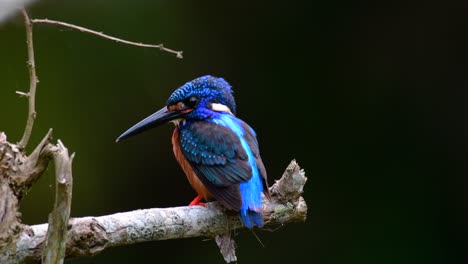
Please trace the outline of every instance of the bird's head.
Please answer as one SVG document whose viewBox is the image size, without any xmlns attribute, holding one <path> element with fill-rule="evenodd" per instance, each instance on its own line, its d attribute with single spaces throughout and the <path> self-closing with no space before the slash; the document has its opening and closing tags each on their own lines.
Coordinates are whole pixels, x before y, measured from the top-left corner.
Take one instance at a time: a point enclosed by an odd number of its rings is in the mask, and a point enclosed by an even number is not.
<svg viewBox="0 0 468 264">
<path fill-rule="evenodd" d="M 187 119 L 203 119 L 209 117 L 210 111 L 226 111 L 235 114 L 235 109 L 236 107 L 231 87 L 223 78 L 219 78 L 207 75 L 188 82 L 173 92 L 167 101 L 167 109 L 170 111 L 176 111 L 183 113 L 187 112 L 183 117 Z"/>
<path fill-rule="evenodd" d="M 236 110 L 236 106 L 231 87 L 224 79 L 207 75 L 198 78 L 186 83 L 177 89 L 172 93 L 167 101 L 167 105 L 158 111 L 144 119 L 119 136 L 116 141 L 119 141 L 137 134 L 154 127 L 171 121 L 177 124 L 182 120 L 202 120 L 213 116 L 221 112 L 226 112 L 234 115 Z"/>
</svg>

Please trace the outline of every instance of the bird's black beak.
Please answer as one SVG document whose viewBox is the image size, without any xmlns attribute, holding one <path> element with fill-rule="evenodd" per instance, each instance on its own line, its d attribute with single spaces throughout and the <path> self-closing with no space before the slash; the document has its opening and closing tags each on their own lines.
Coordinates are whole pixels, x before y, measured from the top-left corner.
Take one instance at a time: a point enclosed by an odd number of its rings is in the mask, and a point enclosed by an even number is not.
<svg viewBox="0 0 468 264">
<path fill-rule="evenodd" d="M 122 140 L 138 134 L 147 130 L 166 123 L 181 117 L 187 113 L 186 111 L 169 110 L 166 106 L 158 111 L 149 116 L 142 120 L 126 131 L 116 139 L 116 143 Z"/>
</svg>

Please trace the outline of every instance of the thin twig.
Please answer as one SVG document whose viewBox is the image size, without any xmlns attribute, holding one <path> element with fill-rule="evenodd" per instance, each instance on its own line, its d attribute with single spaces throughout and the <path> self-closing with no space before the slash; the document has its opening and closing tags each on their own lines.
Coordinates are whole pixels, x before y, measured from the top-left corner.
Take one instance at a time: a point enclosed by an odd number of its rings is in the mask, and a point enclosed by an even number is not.
<svg viewBox="0 0 468 264">
<path fill-rule="evenodd" d="M 36 74 L 35 61 L 33 41 L 33 26 L 29 17 L 25 9 L 21 9 L 22 14 L 24 18 L 25 27 L 26 31 L 27 42 L 28 56 L 28 62 L 30 85 L 30 89 L 28 93 L 28 105 L 29 103 L 28 117 L 26 125 L 23 136 L 18 144 L 17 143 L 18 148 L 23 149 L 27 146 L 32 130 L 36 116 L 35 105 L 35 96 L 38 79 Z"/>
<path fill-rule="evenodd" d="M 165 48 L 163 44 L 153 45 L 155 44 L 147 44 L 134 42 L 114 37 L 103 33 L 79 26 L 65 22 L 46 19 L 32 19 L 31 22 L 36 23 L 49 24 L 61 26 L 77 30 L 82 32 L 91 34 L 107 39 L 120 43 L 135 46 L 149 48 L 154 48 L 159 49 L 166 52 L 171 53 L 176 55 L 176 57 L 182 59 L 182 51 L 177 51 L 167 48 Z"/>
</svg>

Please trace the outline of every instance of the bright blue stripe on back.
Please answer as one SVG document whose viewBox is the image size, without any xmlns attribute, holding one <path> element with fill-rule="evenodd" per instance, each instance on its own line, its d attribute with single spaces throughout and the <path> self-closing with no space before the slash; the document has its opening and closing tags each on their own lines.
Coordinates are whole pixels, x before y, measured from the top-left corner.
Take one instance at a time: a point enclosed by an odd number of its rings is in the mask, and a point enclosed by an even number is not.
<svg viewBox="0 0 468 264">
<path fill-rule="evenodd" d="M 263 219 L 261 214 L 262 200 L 261 194 L 263 190 L 263 186 L 257 165 L 253 153 L 244 137 L 244 130 L 239 119 L 232 115 L 222 113 L 216 118 L 211 119 L 213 123 L 224 126 L 232 130 L 239 138 L 243 147 L 247 154 L 249 163 L 251 167 L 253 175 L 248 181 L 239 184 L 242 198 L 242 204 L 240 214 L 241 219 L 245 226 L 250 228 L 255 225 L 259 226 L 263 226 Z"/>
</svg>

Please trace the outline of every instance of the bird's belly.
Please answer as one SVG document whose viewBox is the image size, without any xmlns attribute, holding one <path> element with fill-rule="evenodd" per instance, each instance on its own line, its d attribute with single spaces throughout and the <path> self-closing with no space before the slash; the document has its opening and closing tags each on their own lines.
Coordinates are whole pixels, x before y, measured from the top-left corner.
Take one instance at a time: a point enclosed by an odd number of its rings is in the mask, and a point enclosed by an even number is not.
<svg viewBox="0 0 468 264">
<path fill-rule="evenodd" d="M 207 200 L 211 199 L 212 195 L 204 185 L 199 179 L 195 172 L 190 164 L 184 156 L 180 147 L 179 140 L 179 131 L 177 127 L 173 133 L 172 139 L 173 149 L 174 154 L 176 159 L 182 168 L 189 182 L 192 187 L 198 194 L 203 196 Z"/>
</svg>

